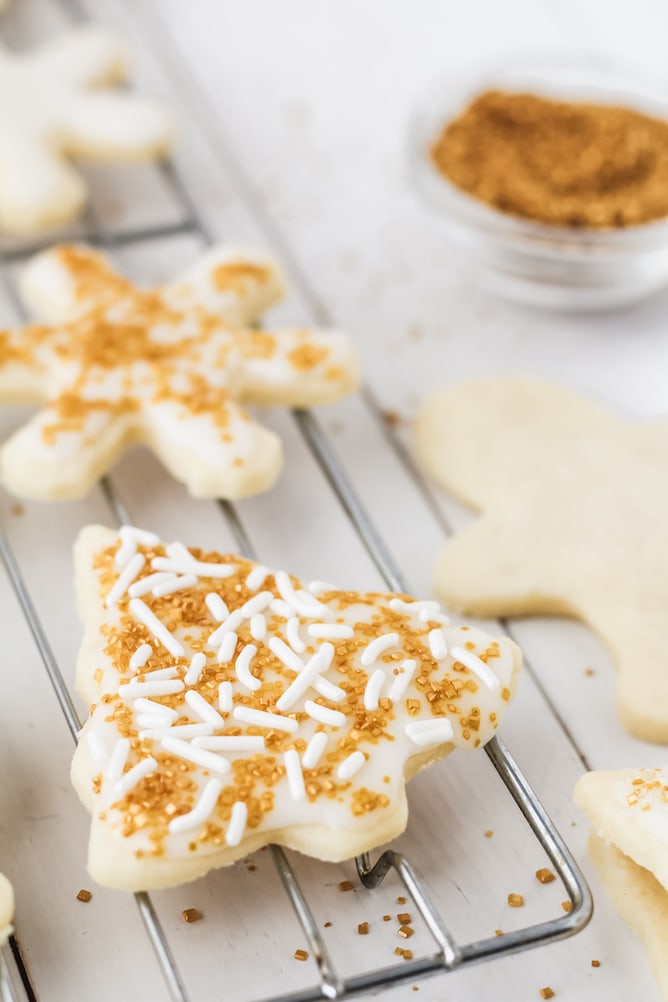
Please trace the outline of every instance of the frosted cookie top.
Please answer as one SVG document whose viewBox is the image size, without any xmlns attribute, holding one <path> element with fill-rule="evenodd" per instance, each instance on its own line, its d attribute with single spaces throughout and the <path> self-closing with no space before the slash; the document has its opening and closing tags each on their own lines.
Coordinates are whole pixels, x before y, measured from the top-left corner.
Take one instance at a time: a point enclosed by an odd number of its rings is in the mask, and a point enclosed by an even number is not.
<svg viewBox="0 0 668 1002">
<path fill-rule="evenodd" d="M 128 91 L 109 91 L 108 86 L 126 79 L 127 56 L 125 43 L 114 30 L 90 23 L 71 28 L 33 51 L 17 53 L 0 46 L 0 229 L 24 235 L 70 220 L 82 207 L 87 194 L 84 179 L 68 162 L 69 156 L 106 161 L 136 161 L 165 154 L 171 144 L 173 131 L 170 118 L 160 105 Z"/>
<path fill-rule="evenodd" d="M 575 788 L 574 799 L 590 820 L 596 833 L 605 840 L 612 843 L 638 864 L 653 873 L 668 892 L 668 767 L 589 772 L 581 777 Z"/>
<path fill-rule="evenodd" d="M 115 272 L 101 254 L 81 246 L 59 246 L 32 259 L 22 276 L 21 295 L 44 323 L 0 333 L 0 401 L 19 402 L 45 401 L 45 406 L 7 442 L 0 455 L 4 482 L 14 493 L 45 499 L 81 496 L 132 442 L 145 442 L 193 495 L 238 498 L 270 487 L 282 464 L 279 438 L 255 423 L 241 405 L 246 402 L 305 406 L 337 400 L 357 386 L 359 359 L 350 341 L 342 332 L 293 329 L 255 331 L 245 327 L 282 294 L 282 280 L 274 262 L 260 253 L 228 247 L 212 248 L 179 280 L 152 290 L 138 288 Z"/>
<path fill-rule="evenodd" d="M 520 659 L 514 643 L 465 626 L 451 626 L 434 601 L 417 602 L 406 596 L 346 591 L 319 582 L 306 585 L 284 571 L 273 571 L 242 558 L 162 543 L 153 534 L 126 528 L 117 534 L 94 527 L 83 532 L 77 551 L 79 593 L 86 634 L 78 668 L 78 690 L 93 705 L 75 758 L 74 783 L 94 817 L 90 864 L 95 879 L 121 887 L 145 887 L 177 882 L 229 862 L 272 840 L 330 859 L 346 858 L 394 836 L 406 826 L 404 782 L 422 766 L 456 748 L 477 749 L 493 735 L 515 690 Z"/>
</svg>

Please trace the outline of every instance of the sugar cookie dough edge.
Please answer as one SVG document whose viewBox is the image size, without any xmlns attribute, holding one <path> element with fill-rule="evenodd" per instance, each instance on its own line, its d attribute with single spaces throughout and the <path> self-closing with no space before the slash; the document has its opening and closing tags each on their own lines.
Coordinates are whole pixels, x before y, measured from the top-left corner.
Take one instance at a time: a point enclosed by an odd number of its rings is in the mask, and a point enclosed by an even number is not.
<svg viewBox="0 0 668 1002">
<path fill-rule="evenodd" d="M 668 934 L 668 893 L 652 873 L 629 858 L 615 845 L 591 829 L 587 845 L 588 851 L 604 889 L 621 917 L 642 944 L 660 991 L 663 1002 L 668 1002 L 668 952 L 665 947 Z"/>
</svg>

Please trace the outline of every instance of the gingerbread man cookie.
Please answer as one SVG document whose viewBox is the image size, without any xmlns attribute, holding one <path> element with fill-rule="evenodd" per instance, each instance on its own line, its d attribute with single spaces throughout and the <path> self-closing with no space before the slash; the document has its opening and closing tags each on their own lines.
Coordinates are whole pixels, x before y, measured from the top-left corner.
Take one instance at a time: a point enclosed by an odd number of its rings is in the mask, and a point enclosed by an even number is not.
<svg viewBox="0 0 668 1002">
<path fill-rule="evenodd" d="M 7 402 L 45 401 L 47 405 L 11 437 L 0 453 L 0 468 L 5 485 L 17 494 L 44 500 L 82 496 L 132 443 L 145 442 L 194 496 L 238 498 L 269 488 L 277 477 L 282 461 L 281 442 L 274 434 L 258 426 L 240 406 L 242 402 L 307 406 L 335 401 L 354 389 L 358 381 L 358 357 L 348 338 L 339 332 L 298 329 L 252 331 L 245 326 L 282 293 L 282 282 L 275 264 L 260 254 L 221 247 L 212 249 L 178 282 L 153 290 L 140 290 L 114 272 L 102 255 L 83 247 L 61 246 L 37 256 L 25 269 L 21 287 L 25 301 L 44 322 L 21 330 L 0 332 L 0 400 Z"/>
<path fill-rule="evenodd" d="M 483 514 L 446 546 L 437 566 L 437 590 L 445 602 L 476 615 L 499 616 L 544 613 L 575 615 L 585 621 L 604 639 L 618 667 L 618 711 L 624 725 L 637 736 L 652 741 L 668 743 L 668 651 L 665 640 L 668 611 L 668 535 L 665 530 L 665 510 L 668 505 L 668 422 L 661 420 L 633 425 L 575 392 L 531 379 L 494 377 L 458 384 L 434 396 L 425 405 L 417 421 L 416 440 L 422 463 L 437 482 Z"/>
<path fill-rule="evenodd" d="M 163 543 L 153 533 L 125 526 L 119 533 L 91 526 L 82 532 L 76 548 L 77 587 L 85 634 L 77 668 L 77 689 L 92 708 L 73 760 L 72 777 L 77 792 L 92 815 L 88 870 L 99 883 L 124 889 L 149 889 L 191 880 L 273 841 L 333 862 L 354 856 L 399 835 L 407 823 L 405 783 L 420 769 L 456 749 L 478 749 L 493 736 L 516 689 L 520 652 L 508 638 L 496 640 L 477 628 L 450 625 L 435 601 L 416 601 L 404 595 L 363 594 L 316 582 L 306 585 L 292 576 L 241 558 Z"/>
<path fill-rule="evenodd" d="M 131 93 L 110 91 L 107 86 L 126 79 L 126 48 L 113 30 L 91 24 L 73 28 L 34 52 L 17 54 L 0 47 L 0 228 L 9 232 L 25 234 L 67 221 L 80 210 L 86 199 L 85 181 L 69 162 L 70 156 L 96 160 L 132 162 L 160 156 L 170 148 L 173 127 L 165 111 L 155 103 Z"/>
<path fill-rule="evenodd" d="M 575 788 L 575 801 L 592 823 L 588 848 L 602 882 L 622 917 L 642 942 L 664 999 L 668 1001 L 668 953 L 665 948 L 668 937 L 668 768 L 660 768 L 589 773 L 582 777 Z"/>
</svg>

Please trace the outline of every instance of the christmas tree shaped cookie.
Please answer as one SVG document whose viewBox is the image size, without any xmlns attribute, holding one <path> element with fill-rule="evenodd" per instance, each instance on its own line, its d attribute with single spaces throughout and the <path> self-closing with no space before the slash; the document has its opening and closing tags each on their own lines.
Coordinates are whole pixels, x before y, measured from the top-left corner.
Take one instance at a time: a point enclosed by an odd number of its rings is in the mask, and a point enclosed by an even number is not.
<svg viewBox="0 0 668 1002">
<path fill-rule="evenodd" d="M 493 736 L 515 692 L 521 654 L 509 639 L 494 639 L 477 628 L 450 625 L 436 602 L 378 593 L 359 593 L 316 582 L 306 585 L 290 575 L 240 558 L 162 542 L 153 533 L 125 526 L 119 533 L 93 526 L 83 531 L 76 548 L 78 595 L 85 633 L 77 670 L 77 688 L 92 709 L 73 760 L 73 785 L 92 816 L 89 871 L 99 883 L 134 891 L 188 881 L 273 841 L 330 861 L 348 858 L 399 835 L 407 823 L 406 782 L 420 769 L 456 749 L 478 749 Z"/>
</svg>

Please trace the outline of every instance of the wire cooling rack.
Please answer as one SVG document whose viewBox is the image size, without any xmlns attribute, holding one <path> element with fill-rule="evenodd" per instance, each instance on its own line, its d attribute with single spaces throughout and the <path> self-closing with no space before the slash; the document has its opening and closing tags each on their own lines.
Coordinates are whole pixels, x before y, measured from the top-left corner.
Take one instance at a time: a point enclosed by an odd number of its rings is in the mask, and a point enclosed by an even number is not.
<svg viewBox="0 0 668 1002">
<path fill-rule="evenodd" d="M 404 855 L 389 848 L 374 860 L 366 853 L 355 860 L 361 885 L 370 889 L 378 887 L 390 871 L 394 871 L 431 934 L 434 950 L 417 958 L 343 977 L 336 969 L 311 908 L 285 852 L 278 846 L 269 847 L 271 858 L 299 922 L 320 976 L 317 985 L 270 997 L 272 1002 L 315 1002 L 322 999 L 347 999 L 525 950 L 574 935 L 588 923 L 593 907 L 589 889 L 569 850 L 500 737 L 495 736 L 484 749 L 499 776 L 555 869 L 570 899 L 571 910 L 553 919 L 500 935 L 461 943 L 452 935 L 413 864 Z M 345 516 L 390 590 L 412 592 L 342 468 L 317 419 L 307 410 L 294 410 L 292 415 L 301 436 L 328 482 Z M 99 245 L 110 254 L 133 245 L 188 236 L 206 244 L 213 240 L 184 182 L 172 164 L 164 162 L 159 170 L 183 216 L 178 222 L 133 229 L 117 229 L 104 226 L 91 208 L 86 214 L 84 232 L 75 232 L 71 238 Z M 74 741 L 82 724 L 20 567 L 4 531 L 0 527 L 0 556 Z M 173 1002 L 188 1002 L 188 993 L 149 893 L 134 895 L 139 912 Z M 0 997 L 7 1002 L 36 998 L 16 937 L 11 937 L 9 947 L 0 956 Z M 26 316 L 15 287 L 10 266 L 20 263 L 51 241 L 0 247 L 0 283 L 19 316 Z M 259 558 L 237 510 L 230 502 L 218 502 L 240 552 L 248 558 Z M 133 522 L 133 513 L 127 509 L 112 481 L 105 477 L 101 487 L 118 524 Z M 10 977 L 8 969 L 13 964 L 17 977 Z"/>
</svg>

